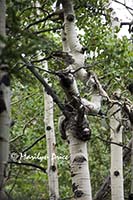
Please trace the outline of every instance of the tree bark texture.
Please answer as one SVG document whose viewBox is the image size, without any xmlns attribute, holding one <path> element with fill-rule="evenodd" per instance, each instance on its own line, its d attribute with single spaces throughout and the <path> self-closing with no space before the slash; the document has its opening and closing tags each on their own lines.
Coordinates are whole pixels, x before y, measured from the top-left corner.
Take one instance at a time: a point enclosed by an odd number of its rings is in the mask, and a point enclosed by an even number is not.
<svg viewBox="0 0 133 200">
<path fill-rule="evenodd" d="M 4 192 L 4 187 L 6 175 L 6 169 L 8 160 L 9 150 L 9 136 L 10 118 L 9 119 L 10 111 L 10 81 L 8 71 L 8 67 L 1 58 L 0 63 L 0 199 L 2 200 L 6 200 L 7 198 L 6 194 Z M 0 55 L 2 58 L 2 51 L 5 46 L 5 43 L 4 43 L 6 35 L 6 31 L 5 27 L 6 21 L 6 4 L 5 0 L 0 0 L 0 43 Z"/>
<path fill-rule="evenodd" d="M 48 172 L 49 188 L 49 192 L 50 200 L 58 200 L 59 198 L 59 193 L 58 176 L 57 166 L 56 149 L 55 133 L 54 128 L 54 122 L 53 113 L 54 105 L 52 97 L 45 92 L 44 96 L 45 102 L 45 117 L 44 121 L 45 125 L 46 138 L 47 144 L 48 168 Z M 48 70 L 47 61 L 45 64 L 45 70 Z"/>
</svg>

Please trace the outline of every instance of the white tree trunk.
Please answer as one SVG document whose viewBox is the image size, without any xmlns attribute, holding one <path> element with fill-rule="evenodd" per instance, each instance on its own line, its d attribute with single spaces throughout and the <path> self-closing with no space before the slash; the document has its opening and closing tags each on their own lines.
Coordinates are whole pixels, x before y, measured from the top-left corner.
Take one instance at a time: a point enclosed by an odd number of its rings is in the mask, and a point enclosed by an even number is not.
<svg viewBox="0 0 133 200">
<path fill-rule="evenodd" d="M 88 159 L 87 142 L 84 142 L 74 137 L 74 135 L 76 135 L 74 128 L 70 127 L 69 125 L 66 129 L 66 133 L 69 146 L 70 156 L 71 175 L 72 179 L 72 187 L 74 194 L 74 198 L 80 200 L 92 200 L 92 195 L 90 177 Z M 82 47 L 79 42 L 75 31 L 75 24 L 74 22 L 70 23 L 66 18 L 67 18 L 68 10 L 72 8 L 71 6 L 71 2 L 66 0 L 63 4 L 65 3 L 64 7 L 64 18 L 65 16 L 64 22 L 65 24 L 63 32 L 62 30 L 62 35 L 63 51 L 70 53 L 70 51 L 73 58 L 74 58 L 75 48 L 77 51 L 82 48 Z M 80 65 L 79 61 L 82 62 L 82 67 L 84 63 L 84 55 L 79 53 L 78 52 L 77 57 L 81 55 L 81 59 L 74 63 L 76 64 L 71 67 L 70 65 L 68 69 L 72 69 L 78 62 L 78 66 Z M 74 79 L 74 83 L 72 86 L 72 91 L 74 91 L 76 97 L 79 93 L 77 87 L 76 82 Z M 84 69 L 83 71 L 84 75 L 82 73 L 81 79 L 82 79 L 86 78 L 87 74 Z M 72 13 L 73 15 L 73 11 L 72 9 Z M 74 121 L 74 119 L 71 120 Z"/>
<path fill-rule="evenodd" d="M 65 33 L 65 37 L 64 37 L 68 43 L 67 46 L 67 50 L 69 45 L 70 52 L 69 50 L 69 52 L 72 56 L 74 60 L 74 64 L 71 66 L 75 69 L 79 68 L 84 67 L 85 55 L 85 54 L 80 52 L 82 52 L 82 45 L 81 45 L 77 36 L 75 21 L 76 20 L 72 18 L 75 18 L 72 2 L 70 0 L 64 1 L 66 0 L 63 0 L 64 16 Z M 86 70 L 82 69 L 80 69 L 76 74 L 82 81 L 87 80 L 88 76 Z M 71 18 L 74 20 L 69 20 L 67 19 Z M 82 76 L 81 74 L 82 72 Z"/>
<path fill-rule="evenodd" d="M 94 75 L 90 77 L 84 68 L 86 55 L 85 54 L 83 46 L 81 45 L 77 36 L 75 22 L 75 17 L 73 8 L 72 1 L 68 0 L 63 0 L 62 3 L 64 11 L 64 30 L 62 36 L 63 47 L 63 51 L 65 51 L 69 53 L 74 61 L 72 65 L 70 66 L 69 64 L 69 69 L 77 70 L 75 74 L 77 78 L 78 78 L 88 86 L 94 87 L 95 84 L 97 86 L 97 90 L 93 91 L 94 92 L 90 101 L 81 98 L 81 104 L 84 106 L 86 115 L 87 114 L 92 113 L 97 113 L 99 112 L 101 107 L 102 95 L 107 97 L 107 95 L 103 90 L 100 84 L 95 75 Z M 67 136 L 68 136 L 71 161 L 72 177 L 73 189 L 75 196 L 75 198 L 82 199 L 91 200 L 92 198 L 91 186 L 90 181 L 90 176 L 88 164 L 86 142 L 83 142 L 73 137 L 74 132 L 71 128 L 67 130 Z M 73 90 L 74 92 L 74 87 Z"/>
<path fill-rule="evenodd" d="M 6 15 L 5 17 L 6 11 L 6 1 L 4 0 L 0 0 L 0 36 L 5 37 L 6 35 L 6 27 L 5 29 L 6 23 Z M 5 46 L 4 42 L 1 40 L 0 41 L 0 56 L 2 52 L 2 50 Z"/>
<path fill-rule="evenodd" d="M 123 179 L 123 162 L 122 147 L 115 144 L 111 144 L 111 194 L 112 200 L 124 200 L 124 196 Z M 112 142 L 120 144 L 122 143 L 122 132 L 123 128 L 121 124 L 121 109 L 119 105 L 118 104 L 114 104 L 111 109 L 110 111 L 111 115 L 110 120 L 111 141 Z"/>
<path fill-rule="evenodd" d="M 90 181 L 90 174 L 88 164 L 88 159 L 87 146 L 87 142 L 84 142 L 77 139 L 73 136 L 74 134 L 72 128 L 68 128 L 67 131 L 67 138 L 69 142 L 70 158 L 71 169 L 72 183 L 72 188 L 74 193 L 75 199 L 82 200 L 92 200 L 91 186 Z"/>
<path fill-rule="evenodd" d="M 59 198 L 59 193 L 58 178 L 57 165 L 56 150 L 56 146 L 55 135 L 54 126 L 53 109 L 54 105 L 52 97 L 45 92 L 44 96 L 45 102 L 45 120 L 44 118 L 45 126 L 46 138 L 47 142 L 47 146 L 48 164 L 48 174 L 49 186 L 49 190 L 50 200 L 58 200 Z M 47 63 L 45 64 L 46 68 L 45 68 L 47 71 Z"/>
<path fill-rule="evenodd" d="M 2 64 L 0 59 L 0 61 L 0 103 L 0 200 L 5 200 L 6 198 L 6 196 L 4 192 L 4 185 L 6 174 L 6 167 L 8 162 L 9 148 L 9 133 L 10 121 L 9 117 L 10 109 L 10 87 L 9 76 L 7 70 L 7 64 L 6 66 L 3 62 Z M 1 35 L 4 39 L 6 35 L 5 34 L 6 31 L 5 26 L 6 6 L 6 4 L 5 0 L 0 0 L 0 37 Z M 4 42 L 1 39 L 0 44 L 0 57 L 2 53 L 2 51 L 5 46 Z"/>
<path fill-rule="evenodd" d="M 114 144 L 111 144 L 111 196 L 112 200 L 124 200 L 124 193 L 123 176 L 123 162 L 122 147 L 119 146 Z M 111 141 L 120 144 L 122 143 L 122 134 L 123 128 L 121 124 L 121 108 L 120 106 L 116 104 L 115 106 L 114 104 L 111 110 L 112 115 L 110 119 L 110 125 L 111 137 Z M 115 12 L 112 7 L 112 0 L 109 0 L 109 5 L 108 5 L 111 9 L 111 20 L 112 30 L 114 31 L 116 27 L 120 27 L 120 22 Z M 118 97 L 119 99 L 120 92 L 118 89 L 116 92 L 116 97 Z"/>
<path fill-rule="evenodd" d="M 129 200 L 133 198 L 133 124 L 131 124 L 131 129 L 132 137 L 132 141 L 131 154 L 131 187 L 130 196 L 131 196 Z"/>
<path fill-rule="evenodd" d="M 101 186 L 101 187 L 95 195 L 93 199 L 95 200 L 99 200 L 103 199 L 101 200 L 106 200 L 109 193 L 110 193 L 110 188 L 111 190 L 110 185 L 110 181 L 111 183 L 110 179 L 110 175 L 106 177 L 105 180 Z M 132 142 L 132 138 L 126 146 L 128 148 L 124 148 L 123 151 L 123 163 L 126 164 L 130 159 L 131 150 Z"/>
</svg>

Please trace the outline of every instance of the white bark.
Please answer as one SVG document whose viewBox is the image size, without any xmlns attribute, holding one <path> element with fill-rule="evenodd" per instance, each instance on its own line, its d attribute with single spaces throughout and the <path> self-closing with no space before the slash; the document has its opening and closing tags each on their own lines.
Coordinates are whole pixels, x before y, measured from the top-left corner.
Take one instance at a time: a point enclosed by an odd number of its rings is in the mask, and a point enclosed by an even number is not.
<svg viewBox="0 0 133 200">
<path fill-rule="evenodd" d="M 64 25 L 64 29 L 62 31 L 62 35 L 60 36 L 62 36 L 63 50 L 65 52 L 70 52 L 70 48 L 68 44 L 68 40 L 66 36 L 65 27 Z"/>
<path fill-rule="evenodd" d="M 68 16 L 74 17 L 75 18 L 74 13 L 72 2 L 70 0 L 64 1 L 66 0 L 63 0 L 64 15 L 64 19 L 65 33 L 68 44 L 66 45 L 69 46 L 70 52 L 72 56 L 75 61 L 73 65 L 72 64 L 73 69 L 75 69 L 79 68 L 84 67 L 85 56 L 82 52 L 81 54 L 82 49 L 82 45 L 81 45 L 77 36 L 75 21 L 75 19 L 73 21 L 69 21 L 68 18 Z M 76 73 L 81 80 L 87 79 L 87 72 L 83 69 L 81 69 Z M 81 74 L 82 72 L 82 76 Z"/>
<path fill-rule="evenodd" d="M 90 178 L 89 168 L 88 161 L 87 142 L 84 142 L 74 137 L 74 135 L 76 135 L 75 131 L 72 124 L 72 126 L 66 127 L 66 133 L 68 141 L 70 153 L 70 165 L 71 167 L 72 185 L 75 199 L 84 200 L 92 200 L 92 196 Z M 64 18 L 65 16 L 64 23 L 64 30 L 62 31 L 62 35 L 63 51 L 68 52 L 75 60 L 74 65 L 70 66 L 69 65 L 69 69 L 75 69 L 84 65 L 84 55 L 79 52 L 82 48 L 77 37 L 77 35 L 75 29 L 75 22 L 71 22 L 67 20 L 68 14 L 72 14 L 73 16 L 73 8 L 71 5 L 71 1 L 63 1 L 64 13 Z M 76 83 L 73 76 L 74 83 L 73 81 L 72 88 L 72 93 L 69 89 L 69 93 L 73 94 L 75 97 L 80 95 L 79 94 L 78 89 Z M 87 73 L 83 68 L 78 74 L 82 80 L 86 79 L 87 77 Z M 68 124 L 74 123 L 74 119 L 70 119 L 70 123 Z M 83 72 L 82 76 L 80 76 L 81 71 L 82 72 Z M 77 56 L 76 59 L 75 59 L 75 55 Z M 69 94 L 68 97 L 69 99 Z"/>
<path fill-rule="evenodd" d="M 9 77 L 8 73 L 6 69 L 8 67 L 4 64 L 1 64 L 0 67 L 0 199 L 2 200 L 6 200 L 6 196 L 3 190 L 4 190 L 5 176 L 6 167 L 8 162 L 9 148 L 9 133 L 10 121 L 9 117 L 10 113 L 10 94 L 9 81 Z M 1 35 L 4 39 L 5 37 L 5 22 L 6 8 L 6 4 L 5 0 L 0 0 L 0 37 Z M 5 45 L 3 41 L 0 41 L 0 56 L 1 56 L 3 48 L 5 47 Z"/>
<path fill-rule="evenodd" d="M 131 134 L 132 138 L 132 142 L 131 153 L 131 191 L 130 192 L 133 197 L 133 124 L 131 124 L 131 130 L 132 136 Z"/>
<path fill-rule="evenodd" d="M 122 147 L 119 146 L 114 144 L 111 144 L 111 194 L 112 200 L 124 200 L 124 196 L 123 179 L 123 162 Z M 116 105 L 113 105 L 110 111 L 111 115 L 110 120 L 111 141 L 112 142 L 114 142 L 120 144 L 122 143 L 122 131 L 123 127 L 121 125 L 121 110 L 120 106 L 117 105 L 119 104 L 114 104 Z"/>
<path fill-rule="evenodd" d="M 113 8 L 112 4 L 112 0 L 109 0 L 109 4 L 108 2 L 107 7 L 109 7 L 111 10 L 111 17 L 110 15 L 111 19 L 111 24 L 113 31 L 117 26 L 119 29 L 120 25 L 120 21 L 116 13 Z"/>
<path fill-rule="evenodd" d="M 106 177 L 105 180 L 102 185 L 98 192 L 96 194 L 93 199 L 95 200 L 99 200 L 103 199 L 101 200 L 106 200 L 109 193 L 110 193 L 110 188 L 111 190 L 110 185 L 110 181 L 111 183 L 110 179 L 110 175 Z M 132 140 L 130 140 L 128 144 L 125 146 L 128 148 L 124 148 L 123 151 L 123 163 L 126 164 L 130 159 L 131 152 Z"/>
<path fill-rule="evenodd" d="M 53 109 L 54 105 L 52 97 L 45 92 L 44 96 L 45 102 L 45 120 L 44 118 L 45 126 L 46 138 L 47 142 L 47 146 L 48 164 L 48 172 L 49 188 L 49 192 L 50 200 L 58 200 L 59 198 L 59 192 L 57 168 L 56 148 L 55 134 L 54 127 Z M 45 68 L 47 71 L 47 64 L 46 62 L 46 68 Z"/>
<path fill-rule="evenodd" d="M 123 162 L 122 147 L 112 144 L 111 145 L 111 196 L 112 200 L 124 200 L 124 193 L 123 176 Z M 122 143 L 122 132 L 123 128 L 121 124 L 121 117 L 122 119 L 121 112 L 121 107 L 116 104 L 115 106 L 114 104 L 110 112 L 112 113 L 112 117 L 110 118 L 110 122 L 111 140 L 112 142 L 121 143 Z M 117 17 L 115 12 L 112 7 L 112 0 L 109 0 L 109 7 L 111 10 L 111 22 L 112 30 L 114 31 L 116 27 L 120 28 L 120 23 L 118 17 Z M 120 90 L 117 90 L 115 95 L 119 97 L 120 93 Z M 114 113 L 116 114 L 113 114 Z"/>
<path fill-rule="evenodd" d="M 6 4 L 5 0 L 0 0 L 0 36 L 5 37 L 6 33 L 6 29 L 5 27 L 6 25 L 5 26 L 6 18 L 5 20 L 6 15 L 5 17 L 6 8 Z M 5 45 L 3 41 L 1 39 L 0 42 L 0 56 L 2 52 L 2 48 L 3 49 Z"/>
<path fill-rule="evenodd" d="M 87 114 L 91 114 L 89 113 L 94 114 L 100 113 L 99 112 L 101 108 L 102 97 L 98 94 L 93 94 L 91 100 L 91 101 L 86 100 L 85 98 L 81 98 L 81 102 L 85 109 L 85 113 Z"/>
<path fill-rule="evenodd" d="M 92 86 L 93 85 L 96 84 L 97 88 L 96 94 L 94 91 L 94 98 L 93 95 L 90 104 L 93 106 L 94 110 L 97 106 L 99 109 L 99 103 L 101 106 L 101 100 L 102 100 L 101 96 L 103 96 L 107 98 L 109 101 L 109 98 L 107 94 L 103 89 L 101 85 L 95 75 L 89 77 L 87 72 L 84 67 L 85 66 L 85 62 L 86 54 L 87 53 L 83 52 L 83 46 L 81 45 L 77 36 L 77 34 L 75 22 L 75 17 L 72 3 L 70 0 L 64 1 L 66 0 L 63 0 L 64 18 L 64 34 L 62 34 L 62 38 L 66 38 L 65 39 L 63 42 L 63 50 L 66 51 L 68 50 L 69 54 L 71 55 L 74 60 L 74 62 L 71 66 L 70 68 L 75 70 L 79 69 L 81 69 L 76 72 L 76 76 L 83 82 L 86 83 L 87 88 L 89 85 L 90 87 L 90 82 Z M 69 18 L 73 18 L 74 16 L 74 19 L 73 20 L 69 20 Z"/>
<path fill-rule="evenodd" d="M 64 15 L 64 30 L 62 31 L 62 35 L 63 51 L 67 52 L 71 55 L 74 60 L 74 65 L 73 63 L 70 67 L 69 65 L 69 69 L 73 69 L 76 70 L 80 68 L 81 68 L 83 69 L 78 70 L 76 73 L 76 74 L 81 81 L 87 84 L 85 85 L 88 86 L 96 84 L 97 86 L 97 91 L 93 93 L 91 100 L 91 102 L 88 101 L 88 108 L 90 109 L 86 109 L 87 113 L 86 111 L 87 115 L 90 111 L 93 112 L 98 113 L 100 109 L 102 100 L 101 96 L 103 96 L 109 99 L 108 95 L 106 93 L 103 89 L 95 75 L 88 77 L 88 74 L 86 70 L 82 68 L 82 67 L 84 67 L 85 57 L 86 59 L 85 53 L 82 52 L 82 48 L 83 48 L 78 39 L 76 30 L 75 19 L 73 21 L 69 21 L 68 18 L 69 15 L 75 17 L 74 14 L 73 6 L 71 1 L 70 0 L 64 1 L 66 0 L 63 1 Z M 84 103 L 84 101 L 82 98 L 83 102 L 81 103 Z"/>
<path fill-rule="evenodd" d="M 92 200 L 92 196 L 90 179 L 90 175 L 88 163 L 87 143 L 88 142 L 84 142 L 77 139 L 72 135 L 76 134 L 71 126 L 67 129 L 67 132 L 66 132 L 69 145 L 70 155 L 71 172 L 72 180 L 72 185 L 75 198 L 75 199 L 82 200 Z"/>
</svg>

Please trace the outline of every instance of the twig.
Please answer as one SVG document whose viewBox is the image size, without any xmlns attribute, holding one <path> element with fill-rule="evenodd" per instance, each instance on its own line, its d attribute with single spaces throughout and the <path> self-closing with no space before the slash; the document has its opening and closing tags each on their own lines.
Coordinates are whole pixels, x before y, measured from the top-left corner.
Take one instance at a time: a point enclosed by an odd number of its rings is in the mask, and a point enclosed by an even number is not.
<svg viewBox="0 0 133 200">
<path fill-rule="evenodd" d="M 13 105 L 19 103 L 24 100 L 26 100 L 26 99 L 31 97 L 37 94 L 38 93 L 33 93 L 29 95 L 28 95 L 23 98 L 22 98 L 19 100 L 12 102 L 11 105 Z"/>
<path fill-rule="evenodd" d="M 18 165 L 22 166 L 20 165 L 22 165 L 31 167 L 39 169 L 45 173 L 47 173 L 45 168 L 42 167 L 38 165 L 31 163 L 26 163 L 22 162 L 24 163 L 21 162 L 9 161 L 8 161 L 8 163 Z"/>
<path fill-rule="evenodd" d="M 10 140 L 10 143 L 13 143 L 14 142 L 18 139 L 24 135 L 22 134 L 19 135 Z"/>
<path fill-rule="evenodd" d="M 122 5 L 128 9 L 133 11 L 133 8 L 130 7 L 126 5 L 126 4 L 116 0 L 113 0 L 113 1 Z"/>
<path fill-rule="evenodd" d="M 22 154 L 26 152 L 32 148 L 34 146 L 41 140 L 47 136 L 45 135 L 40 136 L 33 144 L 32 144 L 28 147 L 23 150 L 22 153 Z"/>
<path fill-rule="evenodd" d="M 38 35 L 36 34 L 40 34 L 46 32 L 50 32 L 51 31 L 56 32 L 54 31 L 61 30 L 63 28 L 61 27 L 55 27 L 53 28 L 45 29 L 38 31 L 32 33 Z"/>
<path fill-rule="evenodd" d="M 27 127 L 32 121 L 36 119 L 35 116 L 33 117 L 27 122 L 26 123 L 23 128 L 23 136 Z"/>
<path fill-rule="evenodd" d="M 25 12 L 29 10 L 35 9 L 39 9 L 40 10 L 44 13 L 45 12 L 49 15 L 48 11 L 45 9 L 45 10 L 42 8 L 38 6 L 33 6 L 35 7 L 29 7 L 25 9 L 21 12 L 19 16 L 20 16 Z"/>
<path fill-rule="evenodd" d="M 52 13 L 43 18 L 32 23 L 27 26 L 26 29 L 29 29 L 31 26 L 36 25 L 49 19 L 53 16 L 61 14 L 63 11 L 64 10 L 59 10 L 57 11 Z"/>
<path fill-rule="evenodd" d="M 95 81 L 96 85 L 97 86 L 101 96 L 106 97 L 109 102 L 113 102 L 112 101 L 106 92 L 103 88 L 99 81 L 94 73 L 93 72 L 93 77 Z"/>
<path fill-rule="evenodd" d="M 36 25 L 40 23 L 45 21 L 50 18 L 54 15 L 56 14 L 52 13 L 47 16 L 43 18 L 32 23 L 27 26 L 26 29 L 29 29 L 31 26 Z"/>
<path fill-rule="evenodd" d="M 52 70 L 46 70 L 42 68 L 38 67 L 35 67 L 35 68 L 40 70 L 41 71 L 47 72 L 49 74 L 57 75 L 58 77 L 58 72 L 50 71 Z"/>
<path fill-rule="evenodd" d="M 121 147 L 125 148 L 129 150 L 130 150 L 132 149 L 127 146 L 119 143 L 118 143 L 107 140 L 104 139 L 98 136 L 96 138 L 100 139 L 100 140 L 109 144 L 114 144 Z"/>
<path fill-rule="evenodd" d="M 32 65 L 34 63 L 42 62 L 46 60 L 48 60 L 52 58 L 52 54 L 49 55 L 49 56 L 42 58 L 38 60 L 33 60 L 31 61 Z"/>
<path fill-rule="evenodd" d="M 20 169 L 19 169 L 15 177 L 14 183 L 13 184 L 10 190 L 9 189 L 9 194 L 12 192 L 17 182 L 18 177 L 20 172 Z"/>
</svg>

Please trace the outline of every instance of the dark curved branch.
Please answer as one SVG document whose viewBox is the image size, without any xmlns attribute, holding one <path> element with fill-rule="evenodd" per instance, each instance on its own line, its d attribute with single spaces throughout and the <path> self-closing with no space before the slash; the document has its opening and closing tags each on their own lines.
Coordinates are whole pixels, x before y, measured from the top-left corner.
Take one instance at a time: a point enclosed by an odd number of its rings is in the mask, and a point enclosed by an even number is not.
<svg viewBox="0 0 133 200">
<path fill-rule="evenodd" d="M 31 64 L 32 62 L 32 64 L 35 63 L 44 62 L 42 61 L 48 60 L 52 58 L 52 54 L 49 55 L 49 56 L 42 58 L 38 60 L 32 60 Z M 37 67 L 36 66 L 36 68 L 37 68 Z"/>
<path fill-rule="evenodd" d="M 30 27 L 38 24 L 44 22 L 52 17 L 56 15 L 59 15 L 63 13 L 63 10 L 58 10 L 58 11 L 51 13 L 45 17 L 30 24 L 25 28 L 27 29 L 31 28 Z"/>
<path fill-rule="evenodd" d="M 45 69 L 38 67 L 34 67 L 37 69 L 40 71 L 41 71 L 45 72 L 49 74 L 56 75 L 58 76 L 58 72 L 53 71 L 49 70 L 45 70 Z M 35 62 L 36 62 L 36 61 L 35 60 Z"/>
<path fill-rule="evenodd" d="M 51 28 L 38 31 L 32 33 L 37 35 L 45 32 L 50 32 L 51 31 L 56 32 L 57 30 L 61 30 L 63 28 L 61 27 L 53 27 L 55 28 Z"/>
<path fill-rule="evenodd" d="M 58 106 L 63 113 L 65 115 L 66 115 L 65 108 L 63 104 L 61 102 L 57 96 L 55 92 L 48 84 L 44 79 L 37 71 L 34 66 L 35 65 L 33 65 L 28 61 L 27 61 L 25 57 L 21 56 L 21 57 L 24 62 L 26 66 L 39 81 L 44 87 L 48 95 L 49 94 L 53 99 L 53 100 Z"/>
<path fill-rule="evenodd" d="M 55 15 L 55 13 L 52 13 L 43 18 L 32 23 L 27 26 L 26 29 L 28 29 L 32 26 L 36 25 L 42 22 L 44 22 L 48 19 Z"/>
<path fill-rule="evenodd" d="M 128 6 L 124 3 L 121 2 L 117 0 L 112 0 L 115 2 L 119 4 L 132 11 L 133 11 L 133 8 L 132 8 Z"/>
<path fill-rule="evenodd" d="M 22 154 L 26 152 L 32 148 L 34 146 L 40 141 L 44 138 L 46 137 L 46 135 L 42 135 L 42 136 L 38 138 L 35 142 L 28 147 L 23 150 L 22 153 Z"/>
<path fill-rule="evenodd" d="M 22 164 L 22 162 L 8 161 L 8 163 L 18 165 L 20 165 L 32 167 L 38 169 L 39 169 L 45 173 L 47 173 L 45 168 L 42 167 L 38 165 L 31 163 L 25 163 L 23 162 Z"/>
<path fill-rule="evenodd" d="M 29 7 L 25 9 L 21 12 L 19 16 L 20 16 L 25 12 L 29 10 L 36 9 L 38 9 L 44 13 L 45 12 L 49 15 L 48 11 L 45 9 L 45 11 L 42 7 L 36 6 L 33 6 Z"/>
<path fill-rule="evenodd" d="M 98 136 L 95 138 L 97 138 L 104 142 L 108 144 L 112 144 L 125 148 L 127 148 L 130 152 L 131 150 L 132 149 L 127 146 L 123 144 L 118 143 L 107 140 L 104 139 Z"/>
</svg>

